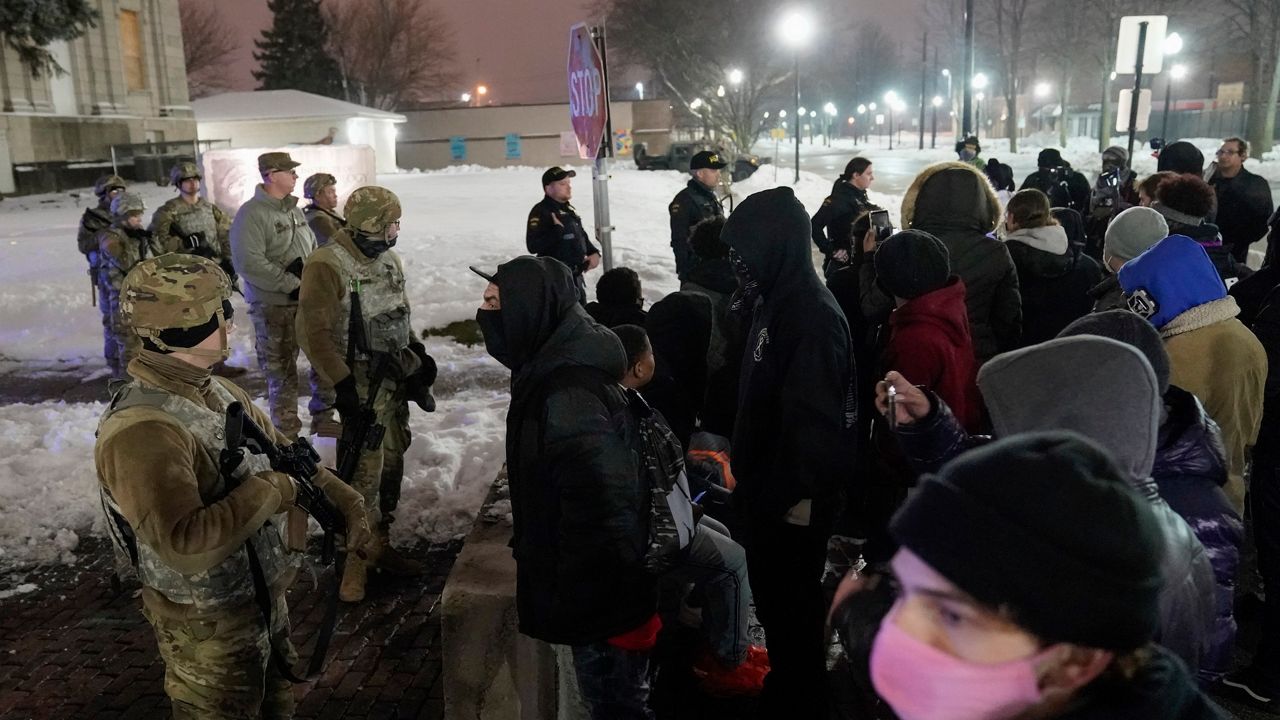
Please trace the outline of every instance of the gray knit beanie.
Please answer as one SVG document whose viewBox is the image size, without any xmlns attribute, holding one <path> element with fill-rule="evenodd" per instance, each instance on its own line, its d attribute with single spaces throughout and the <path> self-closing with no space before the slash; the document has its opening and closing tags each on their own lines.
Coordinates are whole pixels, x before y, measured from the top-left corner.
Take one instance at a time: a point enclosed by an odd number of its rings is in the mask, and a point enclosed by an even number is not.
<svg viewBox="0 0 1280 720">
<path fill-rule="evenodd" d="M 1104 255 L 1126 261 L 1136 257 L 1170 234 L 1165 217 L 1149 207 L 1136 206 L 1127 209 L 1116 215 L 1106 229 L 1104 244 Z"/>
</svg>

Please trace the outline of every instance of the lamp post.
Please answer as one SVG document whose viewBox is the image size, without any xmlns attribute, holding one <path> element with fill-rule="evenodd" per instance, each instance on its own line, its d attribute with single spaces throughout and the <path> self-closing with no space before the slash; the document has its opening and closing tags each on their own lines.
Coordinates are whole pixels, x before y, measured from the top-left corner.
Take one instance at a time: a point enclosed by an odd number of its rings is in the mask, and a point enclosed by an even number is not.
<svg viewBox="0 0 1280 720">
<path fill-rule="evenodd" d="M 895 92 L 891 90 L 885 93 L 884 99 L 888 112 L 888 118 L 889 150 L 893 150 L 893 124 L 897 101 L 897 96 Z"/>
<path fill-rule="evenodd" d="M 1040 82 L 1035 85 L 1034 91 L 1034 95 L 1037 100 L 1041 101 L 1041 106 L 1039 107 L 1038 124 L 1038 130 L 1043 131 L 1043 101 L 1051 92 L 1051 85 L 1047 82 Z"/>
<path fill-rule="evenodd" d="M 635 89 L 638 95 L 638 99 L 642 101 L 644 98 L 644 82 L 637 82 L 635 85 Z"/>
<path fill-rule="evenodd" d="M 1166 85 L 1166 93 L 1162 123 L 1161 138 L 1167 138 L 1167 131 L 1169 116 L 1172 110 L 1172 98 L 1171 91 L 1174 81 L 1182 80 L 1187 75 L 1187 69 L 1185 65 L 1180 64 L 1176 64 L 1171 67 L 1169 76 Z"/>
<path fill-rule="evenodd" d="M 827 102 L 823 108 L 826 118 L 824 122 L 824 146 L 830 147 L 830 137 L 833 120 L 838 112 L 836 106 L 831 102 Z"/>
<path fill-rule="evenodd" d="M 974 137 L 980 137 L 981 131 L 980 115 L 981 109 L 981 104 L 985 97 L 984 90 L 988 83 L 987 76 L 983 73 L 978 73 L 972 76 L 971 86 L 973 90 L 980 91 L 973 96 L 974 102 L 973 110 L 974 128 L 973 127 Z"/>
<path fill-rule="evenodd" d="M 793 50 L 794 102 L 796 113 L 795 128 L 794 183 L 798 184 L 800 168 L 800 136 L 803 113 L 800 107 L 799 55 L 801 50 L 814 34 L 814 22 L 811 15 L 806 10 L 794 9 L 783 16 L 780 23 L 779 30 L 782 41 Z"/>
<path fill-rule="evenodd" d="M 935 95 L 932 100 L 932 109 L 931 145 L 930 143 L 931 150 L 932 149 L 936 148 L 938 109 L 942 104 L 942 97 Z"/>
</svg>

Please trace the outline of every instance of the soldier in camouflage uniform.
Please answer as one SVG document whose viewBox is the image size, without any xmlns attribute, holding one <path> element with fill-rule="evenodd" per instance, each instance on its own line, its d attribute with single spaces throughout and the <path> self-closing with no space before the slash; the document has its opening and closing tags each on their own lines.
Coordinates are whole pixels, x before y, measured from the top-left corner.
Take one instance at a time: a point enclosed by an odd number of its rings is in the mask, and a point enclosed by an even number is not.
<svg viewBox="0 0 1280 720">
<path fill-rule="evenodd" d="M 315 239 L 292 193 L 296 185 L 298 164 L 286 152 L 271 152 L 259 156 L 258 163 L 262 183 L 256 187 L 254 197 L 244 203 L 237 212 L 229 236 L 234 265 L 241 278 L 255 332 L 255 344 L 259 367 L 267 378 L 269 404 L 274 425 L 288 436 L 296 437 L 302 428 L 297 409 L 299 393 L 297 359 L 299 347 L 295 331 L 299 292 L 304 259 L 315 249 Z M 318 380 L 313 368 L 311 380 L 314 395 Z"/>
<path fill-rule="evenodd" d="M 285 589 L 291 584 L 297 563 L 285 547 L 283 531 L 288 516 L 302 519 L 294 507 L 298 486 L 291 476 L 272 471 L 264 455 L 246 454 L 229 482 L 220 470 L 226 408 L 239 401 L 250 417 L 280 443 L 287 442 L 243 390 L 227 380 L 210 377 L 210 366 L 228 355 L 227 328 L 231 321 L 230 280 L 211 260 L 175 252 L 141 262 L 125 277 L 120 295 L 126 321 L 140 337 L 144 348 L 128 368 L 132 380 L 118 390 L 99 423 L 94 457 L 103 509 L 115 549 L 142 583 L 143 613 L 154 629 L 166 670 L 164 684 L 175 718 L 289 718 L 294 706 L 292 689 L 271 659 L 273 649 L 290 664 L 297 660 L 290 641 Z M 362 497 L 323 469 L 313 479 L 347 520 L 347 548 L 354 553 L 371 549 Z M 257 598 L 248 554 L 256 555 L 269 597 Z M 269 626 L 257 602 L 271 606 Z"/>
<path fill-rule="evenodd" d="M 336 213 L 337 203 L 336 178 L 329 173 L 317 173 L 308 177 L 304 182 L 304 198 L 311 200 L 311 204 L 304 208 L 303 212 L 316 238 L 317 246 L 324 246 L 345 224 L 344 219 Z"/>
<path fill-rule="evenodd" d="M 374 451 L 363 450 L 351 485 L 362 494 L 371 512 L 371 526 L 377 526 L 380 551 L 370 560 L 379 567 L 398 574 L 420 573 L 421 566 L 400 556 L 387 542 L 391 508 L 380 504 L 380 496 L 397 499 L 403 471 L 403 455 L 409 439 L 407 400 L 411 399 L 427 410 L 435 409 L 428 389 L 435 379 L 436 365 L 412 332 L 402 261 L 392 249 L 399 232 L 400 204 L 393 192 L 379 187 L 361 187 L 352 193 L 344 209 L 348 227 L 335 235 L 330 243 L 310 254 L 303 272 L 298 320 L 300 342 L 311 363 L 335 389 L 337 411 L 343 423 L 357 416 L 359 409 L 370 393 L 372 361 L 380 352 L 391 355 L 391 370 L 378 387 L 374 406 L 378 422 L 388 429 L 383 445 Z M 339 598 L 351 602 L 364 598 L 366 564 L 349 558 L 342 581 Z M 352 346 L 350 335 L 352 288 L 359 288 L 367 350 Z M 382 493 L 384 466 L 400 475 L 388 479 L 388 493 Z"/>
<path fill-rule="evenodd" d="M 144 259 L 161 254 L 162 250 L 150 232 L 143 227 L 141 220 L 146 207 L 140 195 L 130 192 L 125 192 L 116 196 L 111 205 L 112 225 L 98 233 L 98 282 L 99 304 L 104 320 L 104 355 L 114 377 L 123 377 L 125 368 L 131 359 L 137 355 L 139 344 L 137 336 L 125 327 L 120 301 L 121 284 L 130 270 Z"/>
<path fill-rule="evenodd" d="M 94 192 L 98 199 L 98 205 L 84 210 L 77 236 L 78 249 L 85 256 L 89 266 L 88 273 L 91 283 L 91 297 L 95 297 L 98 279 L 98 236 L 100 232 L 110 226 L 112 220 L 110 211 L 111 203 L 115 197 L 124 192 L 125 186 L 123 179 L 115 175 L 104 175 L 95 182 Z M 107 330 L 109 326 L 109 317 L 103 313 L 104 338 L 107 337 Z M 111 351 L 104 346 L 104 356 Z"/>
<path fill-rule="evenodd" d="M 193 162 L 180 162 L 170 169 L 170 181 L 181 193 L 159 207 L 151 218 L 150 230 L 165 252 L 181 252 L 202 256 L 214 261 L 230 277 L 234 288 L 237 278 L 231 261 L 228 237 L 232 220 L 222 209 L 200 196 L 202 177 L 198 167 Z M 243 368 L 220 362 L 213 367 L 214 374 L 226 377 L 239 377 L 247 371 Z"/>
</svg>

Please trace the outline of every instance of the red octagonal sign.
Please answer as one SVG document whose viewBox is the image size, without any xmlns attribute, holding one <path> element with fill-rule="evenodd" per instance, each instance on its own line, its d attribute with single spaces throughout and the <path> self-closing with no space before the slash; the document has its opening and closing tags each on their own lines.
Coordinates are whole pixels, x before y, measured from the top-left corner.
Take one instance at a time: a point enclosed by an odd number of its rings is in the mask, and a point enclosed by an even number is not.
<svg viewBox="0 0 1280 720">
<path fill-rule="evenodd" d="M 569 102 L 572 127 L 577 139 L 580 157 L 584 159 L 595 159 L 600 149 L 607 122 L 608 106 L 602 59 L 592 39 L 589 27 L 584 22 L 571 26 L 568 65 Z"/>
</svg>

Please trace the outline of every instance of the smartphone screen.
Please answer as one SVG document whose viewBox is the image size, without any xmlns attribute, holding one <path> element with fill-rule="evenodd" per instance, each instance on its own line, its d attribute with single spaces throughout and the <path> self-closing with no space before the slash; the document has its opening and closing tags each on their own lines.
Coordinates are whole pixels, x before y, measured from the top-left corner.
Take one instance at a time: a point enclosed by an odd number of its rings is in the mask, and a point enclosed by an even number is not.
<svg viewBox="0 0 1280 720">
<path fill-rule="evenodd" d="M 888 210 L 877 210 L 870 213 L 870 220 L 871 224 L 876 230 L 877 240 L 881 242 L 888 238 L 892 231 L 892 227 Z"/>
</svg>

